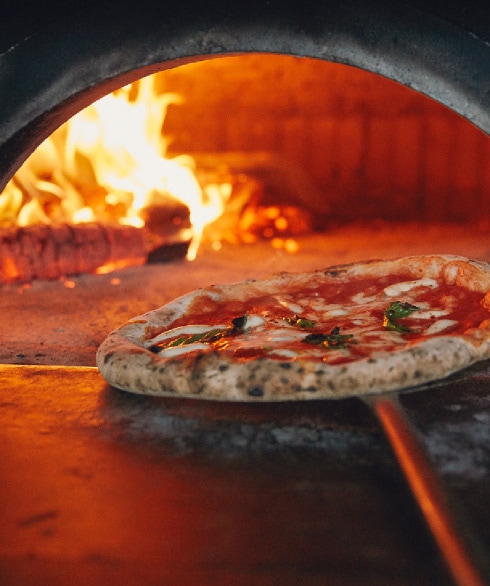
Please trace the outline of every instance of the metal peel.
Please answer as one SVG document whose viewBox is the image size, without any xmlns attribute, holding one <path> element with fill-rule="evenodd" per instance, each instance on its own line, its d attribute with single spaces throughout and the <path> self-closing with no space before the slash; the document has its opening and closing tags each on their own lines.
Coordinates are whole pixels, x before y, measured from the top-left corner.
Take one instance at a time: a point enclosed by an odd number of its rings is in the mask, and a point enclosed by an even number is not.
<svg viewBox="0 0 490 586">
<path fill-rule="evenodd" d="M 456 583 L 460 586 L 484 586 L 489 582 L 482 577 L 477 560 L 479 556 L 474 550 L 477 544 L 470 543 L 462 537 L 462 526 L 468 527 L 456 513 L 457 507 L 453 506 L 435 470 L 417 439 L 414 431 L 398 399 L 398 395 L 395 393 L 383 395 L 372 395 L 363 399 L 372 408 L 382 426 L 404 474 L 437 544 Z"/>
</svg>

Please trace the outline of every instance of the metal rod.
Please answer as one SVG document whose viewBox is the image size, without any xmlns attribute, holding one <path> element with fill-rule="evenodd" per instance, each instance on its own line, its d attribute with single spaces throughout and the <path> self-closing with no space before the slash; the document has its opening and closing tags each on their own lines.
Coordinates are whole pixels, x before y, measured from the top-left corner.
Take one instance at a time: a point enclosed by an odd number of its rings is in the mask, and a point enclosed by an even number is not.
<svg viewBox="0 0 490 586">
<path fill-rule="evenodd" d="M 420 445 L 396 397 L 381 396 L 368 400 L 373 408 L 388 438 L 400 465 L 437 543 L 456 582 L 460 586 L 483 586 L 487 583 L 482 578 L 467 548 L 467 544 L 463 541 L 458 532 L 453 510 L 449 507 L 448 498 L 434 469 Z"/>
</svg>

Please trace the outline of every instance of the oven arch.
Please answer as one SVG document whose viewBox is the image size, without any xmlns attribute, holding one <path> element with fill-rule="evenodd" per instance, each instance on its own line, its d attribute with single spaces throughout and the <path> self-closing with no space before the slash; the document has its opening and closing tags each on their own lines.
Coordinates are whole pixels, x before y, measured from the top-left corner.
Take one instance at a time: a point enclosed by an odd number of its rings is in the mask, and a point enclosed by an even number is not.
<svg viewBox="0 0 490 586">
<path fill-rule="evenodd" d="M 181 64 L 213 57 L 251 52 L 276 53 L 316 58 L 355 66 L 392 79 L 435 99 L 466 118 L 485 132 L 490 132 L 490 35 L 485 27 L 489 21 L 456 9 L 465 2 L 450 2 L 448 15 L 417 6 L 415 1 L 400 3 L 383 0 L 331 0 L 310 5 L 286 0 L 219 2 L 207 2 L 204 9 L 187 2 L 172 3 L 149 0 L 122 4 L 118 0 L 82 1 L 74 7 L 56 12 L 60 5 L 38 0 L 33 5 L 45 15 L 40 25 L 0 32 L 0 96 L 0 190 L 32 151 L 55 129 L 82 108 L 108 92 L 145 75 Z"/>
</svg>

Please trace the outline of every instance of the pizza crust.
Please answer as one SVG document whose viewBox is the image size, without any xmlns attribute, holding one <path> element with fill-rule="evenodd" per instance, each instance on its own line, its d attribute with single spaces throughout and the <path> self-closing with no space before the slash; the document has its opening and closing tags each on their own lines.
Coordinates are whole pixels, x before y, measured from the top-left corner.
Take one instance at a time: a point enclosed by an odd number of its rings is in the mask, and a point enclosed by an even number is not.
<svg viewBox="0 0 490 586">
<path fill-rule="evenodd" d="M 443 378 L 490 356 L 490 326 L 486 325 L 477 329 L 472 336 L 447 335 L 429 338 L 379 358 L 367 358 L 340 364 L 331 364 L 299 358 L 284 360 L 260 357 L 250 361 L 240 361 L 216 350 L 203 353 L 191 352 L 168 358 L 145 349 L 145 341 L 172 326 L 177 319 L 185 315 L 189 307 L 198 298 L 206 297 L 215 300 L 245 302 L 249 296 L 262 293 L 269 294 L 292 287 L 300 287 L 324 276 L 346 279 L 353 277 L 379 277 L 403 271 L 414 279 L 443 277 L 445 281 L 486 295 L 490 288 L 490 267 L 487 263 L 472 261 L 461 257 L 430 255 L 382 261 L 378 260 L 331 267 L 321 271 L 299 274 L 283 273 L 264 280 L 250 280 L 231 285 L 217 285 L 191 292 L 160 308 L 133 319 L 111 333 L 98 349 L 96 360 L 98 368 L 106 380 L 116 388 L 145 395 L 197 398 L 226 401 L 275 401 L 342 398 L 403 389 Z"/>
</svg>

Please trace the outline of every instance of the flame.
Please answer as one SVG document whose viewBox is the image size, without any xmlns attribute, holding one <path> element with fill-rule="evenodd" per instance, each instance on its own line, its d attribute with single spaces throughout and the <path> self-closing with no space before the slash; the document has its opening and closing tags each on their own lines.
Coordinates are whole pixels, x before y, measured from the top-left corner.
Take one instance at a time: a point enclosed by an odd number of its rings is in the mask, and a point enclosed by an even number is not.
<svg viewBox="0 0 490 586">
<path fill-rule="evenodd" d="M 177 94 L 156 94 L 153 76 L 148 76 L 100 99 L 76 115 L 43 142 L 18 171 L 0 195 L 0 226 L 25 226 L 38 223 L 108 221 L 117 221 L 139 227 L 144 225 L 142 210 L 172 198 L 184 204 L 189 209 L 191 229 L 188 259 L 195 259 L 204 228 L 221 215 L 231 194 L 231 187 L 226 185 L 213 185 L 201 187 L 196 177 L 193 158 L 186 156 L 166 158 L 167 142 L 162 131 L 168 106 L 182 101 Z"/>
</svg>

